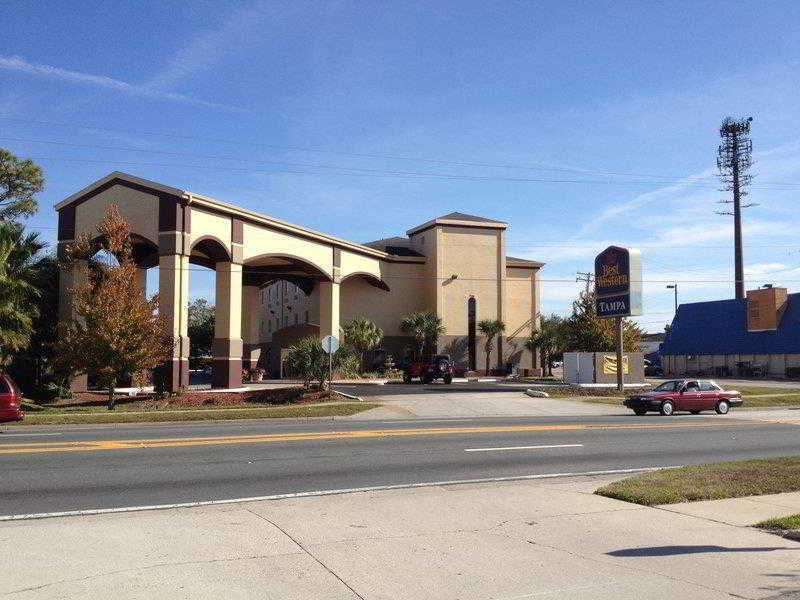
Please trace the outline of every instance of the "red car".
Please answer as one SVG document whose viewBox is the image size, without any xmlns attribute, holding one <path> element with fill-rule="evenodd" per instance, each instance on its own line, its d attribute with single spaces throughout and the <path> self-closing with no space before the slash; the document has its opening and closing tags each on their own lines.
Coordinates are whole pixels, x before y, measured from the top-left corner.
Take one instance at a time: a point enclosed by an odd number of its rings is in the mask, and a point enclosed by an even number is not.
<svg viewBox="0 0 800 600">
<path fill-rule="evenodd" d="M 7 375 L 0 373 L 0 423 L 4 422 L 24 420 L 24 413 L 21 407 L 22 395 L 19 389 L 11 378 Z"/>
<path fill-rule="evenodd" d="M 679 410 L 697 414 L 704 410 L 714 410 L 719 414 L 727 414 L 730 408 L 741 406 L 743 402 L 738 391 L 725 391 L 712 380 L 679 379 L 666 381 L 649 392 L 631 395 L 622 403 L 633 410 L 636 415 L 645 415 L 648 411 L 659 412 L 663 415 L 668 416 Z"/>
<path fill-rule="evenodd" d="M 404 366 L 404 383 L 411 383 L 413 378 L 419 378 L 423 383 L 428 384 L 439 378 L 443 379 L 445 384 L 451 384 L 454 374 L 454 367 L 449 355 L 438 355 L 421 360 L 411 361 Z"/>
</svg>

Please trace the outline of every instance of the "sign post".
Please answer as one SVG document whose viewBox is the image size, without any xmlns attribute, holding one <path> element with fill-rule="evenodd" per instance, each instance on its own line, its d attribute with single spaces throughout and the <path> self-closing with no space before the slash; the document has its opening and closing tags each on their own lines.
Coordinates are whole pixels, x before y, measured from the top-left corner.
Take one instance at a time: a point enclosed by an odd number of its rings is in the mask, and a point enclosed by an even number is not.
<svg viewBox="0 0 800 600">
<path fill-rule="evenodd" d="M 623 317 L 642 315 L 642 279 L 641 256 L 640 250 L 611 246 L 595 257 L 595 292 L 596 312 L 599 318 L 614 318 L 617 350 L 617 387 L 620 391 L 624 389 L 623 366 Z"/>
<path fill-rule="evenodd" d="M 332 355 L 339 349 L 339 341 L 337 337 L 330 335 L 324 337 L 321 341 L 322 348 L 329 355 L 329 376 L 328 380 L 329 388 L 329 394 L 332 392 Z"/>
</svg>

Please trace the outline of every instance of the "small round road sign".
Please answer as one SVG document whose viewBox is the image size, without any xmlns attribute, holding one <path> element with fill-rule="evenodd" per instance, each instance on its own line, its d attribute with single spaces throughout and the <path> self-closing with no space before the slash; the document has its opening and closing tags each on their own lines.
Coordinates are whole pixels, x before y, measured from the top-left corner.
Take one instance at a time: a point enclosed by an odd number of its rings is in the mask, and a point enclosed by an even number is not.
<svg viewBox="0 0 800 600">
<path fill-rule="evenodd" d="M 321 339 L 321 343 L 322 347 L 326 353 L 330 354 L 334 353 L 338 350 L 340 343 L 338 338 L 332 335 L 328 335 Z"/>
</svg>

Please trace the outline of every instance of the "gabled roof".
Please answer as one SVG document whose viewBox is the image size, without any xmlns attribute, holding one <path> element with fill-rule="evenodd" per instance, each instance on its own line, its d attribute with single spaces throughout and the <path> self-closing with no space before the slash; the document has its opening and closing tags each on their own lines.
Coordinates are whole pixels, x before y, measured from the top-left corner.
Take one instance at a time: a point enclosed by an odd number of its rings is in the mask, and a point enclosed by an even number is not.
<svg viewBox="0 0 800 600">
<path fill-rule="evenodd" d="M 412 235 L 428 229 L 437 225 L 459 225 L 471 227 L 482 227 L 498 229 L 504 229 L 508 226 L 506 222 L 494 220 L 479 216 L 458 212 L 452 212 L 428 221 L 407 231 L 407 235 Z"/>
<path fill-rule="evenodd" d="M 800 293 L 788 294 L 787 308 L 776 331 L 747 332 L 747 301 L 737 299 L 684 304 L 680 305 L 671 328 L 661 348 L 661 355 L 724 354 L 769 354 L 800 353 Z"/>
<path fill-rule="evenodd" d="M 72 204 L 77 204 L 103 190 L 104 186 L 120 184 L 129 184 L 180 198 L 190 204 L 213 209 L 236 218 L 246 220 L 302 237 L 312 239 L 378 258 L 388 258 L 388 253 L 365 245 L 356 243 L 328 234 L 290 223 L 281 219 L 221 201 L 211 197 L 176 188 L 119 171 L 115 171 L 98 180 L 55 205 L 56 210 L 61 210 Z"/>
</svg>

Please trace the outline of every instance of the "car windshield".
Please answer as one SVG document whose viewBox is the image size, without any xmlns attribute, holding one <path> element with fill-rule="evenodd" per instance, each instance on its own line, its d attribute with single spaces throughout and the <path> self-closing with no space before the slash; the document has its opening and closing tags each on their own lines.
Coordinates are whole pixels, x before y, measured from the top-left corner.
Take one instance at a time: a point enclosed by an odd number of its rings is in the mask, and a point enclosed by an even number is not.
<svg viewBox="0 0 800 600">
<path fill-rule="evenodd" d="M 676 380 L 674 381 L 667 381 L 654 388 L 654 391 L 677 391 L 679 387 L 682 382 Z"/>
</svg>

